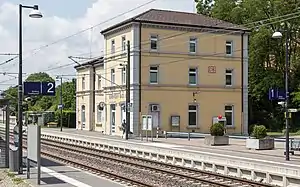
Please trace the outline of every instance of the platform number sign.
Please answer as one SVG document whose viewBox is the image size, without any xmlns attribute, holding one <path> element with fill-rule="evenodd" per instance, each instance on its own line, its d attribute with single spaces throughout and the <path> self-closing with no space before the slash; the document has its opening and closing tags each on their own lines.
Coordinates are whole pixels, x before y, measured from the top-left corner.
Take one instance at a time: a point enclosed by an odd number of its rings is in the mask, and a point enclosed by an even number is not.
<svg viewBox="0 0 300 187">
<path fill-rule="evenodd" d="M 24 95 L 34 95 L 51 96 L 55 96 L 55 82 L 24 82 L 23 87 Z"/>
<path fill-rule="evenodd" d="M 53 82 L 43 82 L 42 85 L 43 83 L 42 89 L 43 87 L 42 91 L 42 95 L 55 95 L 55 83 Z"/>
</svg>

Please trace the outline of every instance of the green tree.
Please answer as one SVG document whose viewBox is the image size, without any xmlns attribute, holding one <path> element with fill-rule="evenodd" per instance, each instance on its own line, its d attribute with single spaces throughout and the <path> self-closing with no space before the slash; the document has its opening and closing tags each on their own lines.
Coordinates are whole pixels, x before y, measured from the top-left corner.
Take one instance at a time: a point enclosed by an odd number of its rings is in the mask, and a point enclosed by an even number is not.
<svg viewBox="0 0 300 187">
<path fill-rule="evenodd" d="M 201 14 L 209 16 L 211 15 L 211 10 L 213 7 L 213 0 L 196 0 L 194 1 L 198 4 L 196 4 L 197 12 L 199 14 Z"/>
<path fill-rule="evenodd" d="M 62 96 L 63 100 L 64 110 L 68 110 L 75 111 L 76 107 L 76 81 L 71 81 L 69 82 L 63 82 L 62 86 L 63 90 Z M 53 103 L 51 107 L 51 110 L 56 111 L 60 102 L 60 97 L 61 85 L 60 85 L 56 87 L 56 95 Z"/>
<path fill-rule="evenodd" d="M 17 101 L 18 96 L 18 92 L 17 88 L 19 87 L 15 86 L 14 87 L 10 87 L 6 90 L 4 92 L 4 96 L 5 98 L 10 100 L 10 107 L 11 113 L 12 115 L 16 115 L 16 112 L 18 108 L 18 99 Z"/>
<path fill-rule="evenodd" d="M 300 104 L 300 90 L 300 78 L 299 47 L 299 33 L 300 19 L 294 16 L 278 18 L 280 16 L 296 12 L 300 5 L 300 1 L 290 0 L 267 0 L 263 1 L 259 0 L 215 0 L 213 6 L 209 6 L 203 1 L 196 1 L 197 5 L 198 13 L 202 13 L 206 15 L 210 15 L 215 18 L 231 22 L 235 24 L 240 24 L 252 29 L 250 37 L 249 56 L 249 79 L 250 123 L 255 124 L 257 123 L 265 125 L 268 129 L 274 130 L 278 130 L 282 128 L 283 115 L 281 110 L 276 103 L 268 100 L 268 89 L 272 87 L 284 88 L 285 52 L 285 39 L 287 35 L 284 31 L 282 40 L 276 40 L 271 38 L 273 32 L 281 30 L 289 29 L 289 36 L 291 39 L 289 43 L 289 56 L 291 73 L 290 74 L 290 90 L 293 91 L 298 88 L 299 93 L 294 93 L 295 97 L 293 98 L 294 104 Z"/>
</svg>

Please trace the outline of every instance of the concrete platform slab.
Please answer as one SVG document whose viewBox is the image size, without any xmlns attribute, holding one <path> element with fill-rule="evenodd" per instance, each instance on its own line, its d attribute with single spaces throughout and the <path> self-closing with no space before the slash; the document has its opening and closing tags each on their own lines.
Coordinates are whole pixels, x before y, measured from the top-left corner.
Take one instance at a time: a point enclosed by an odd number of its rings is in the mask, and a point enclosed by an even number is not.
<svg viewBox="0 0 300 187">
<path fill-rule="evenodd" d="M 72 167 L 63 165 L 47 159 L 42 158 L 41 177 L 41 185 L 44 187 L 96 187 L 100 186 L 111 187 L 122 187 L 123 185 L 95 175 Z M 26 170 L 24 170 L 24 174 L 20 176 L 25 179 L 33 186 L 37 186 L 37 170 L 34 165 L 32 165 L 30 175 L 30 179 L 26 179 Z"/>
</svg>

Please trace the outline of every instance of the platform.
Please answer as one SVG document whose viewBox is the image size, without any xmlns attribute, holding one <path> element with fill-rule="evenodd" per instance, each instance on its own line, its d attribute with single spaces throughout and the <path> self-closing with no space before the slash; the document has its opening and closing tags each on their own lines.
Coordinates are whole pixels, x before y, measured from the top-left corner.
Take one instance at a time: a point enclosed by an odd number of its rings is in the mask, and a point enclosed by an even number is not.
<svg viewBox="0 0 300 187">
<path fill-rule="evenodd" d="M 150 137 L 148 142 L 136 139 L 125 140 L 120 137 L 104 135 L 98 132 L 94 132 L 71 129 L 63 129 L 63 133 L 56 129 L 42 129 L 42 138 L 50 139 L 58 141 L 71 143 L 75 145 L 87 146 L 114 152 L 151 159 L 159 161 L 188 167 L 192 167 L 234 176 L 247 178 L 254 180 L 264 180 L 265 182 L 285 187 L 300 186 L 300 168 L 299 164 L 300 158 L 300 154 L 291 155 L 291 161 L 285 161 L 284 153 L 284 142 L 275 142 L 276 149 L 263 151 L 249 150 L 245 148 L 245 140 L 237 139 L 230 139 L 230 145 L 226 146 L 206 146 L 203 139 L 192 139 L 189 141 L 186 139 L 170 138 L 166 139 L 162 138 L 159 139 L 153 138 L 154 142 L 152 142 Z"/>
<path fill-rule="evenodd" d="M 104 178 L 99 177 L 95 175 L 75 168 L 51 161 L 47 159 L 42 158 L 41 163 L 42 161 L 41 174 L 41 186 L 46 187 L 96 187 L 100 186 L 111 187 L 122 187 L 123 185 L 117 183 Z M 31 168 L 31 174 L 30 179 L 26 179 L 26 172 L 26 168 L 24 168 L 24 174 L 18 177 L 25 178 L 33 187 L 38 187 L 37 182 L 37 170 L 33 165 Z"/>
<path fill-rule="evenodd" d="M 204 144 L 204 139 L 196 138 L 198 139 L 191 139 L 190 141 L 186 138 L 167 138 L 169 139 L 161 138 L 153 138 L 153 143 L 150 136 L 147 142 L 145 136 L 142 141 L 139 139 L 129 139 L 128 141 L 140 144 L 145 145 L 167 148 L 175 148 L 190 151 L 190 150 L 197 151 L 201 151 L 218 154 L 235 156 L 240 157 L 246 158 L 263 160 L 281 163 L 294 164 L 299 165 L 300 161 L 300 152 L 295 151 L 295 155 L 290 155 L 290 161 L 285 161 L 284 150 L 285 146 L 285 142 L 275 142 L 275 150 L 250 150 L 246 148 L 246 141 L 242 139 L 230 139 L 230 145 L 226 146 L 209 146 Z M 85 131 L 73 129 L 64 129 L 62 132 L 58 129 L 48 129 L 44 128 L 42 132 L 56 132 L 64 134 L 64 133 L 68 133 L 82 137 L 104 138 L 123 141 L 125 142 L 125 140 L 118 136 L 110 136 L 97 132 Z"/>
</svg>

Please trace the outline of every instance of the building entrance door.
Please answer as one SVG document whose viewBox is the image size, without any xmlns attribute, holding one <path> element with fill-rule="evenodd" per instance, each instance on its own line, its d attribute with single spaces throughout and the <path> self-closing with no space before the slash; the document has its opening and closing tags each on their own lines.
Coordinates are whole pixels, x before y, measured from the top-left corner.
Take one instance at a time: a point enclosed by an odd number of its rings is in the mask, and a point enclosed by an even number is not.
<svg viewBox="0 0 300 187">
<path fill-rule="evenodd" d="M 111 110 L 111 116 L 110 114 L 111 118 L 111 124 L 110 122 L 111 126 L 110 124 L 111 129 L 111 133 L 115 133 L 115 127 L 116 123 L 115 125 L 115 117 L 116 117 L 115 113 L 116 115 L 115 104 L 111 104 L 110 106 Z"/>
</svg>

